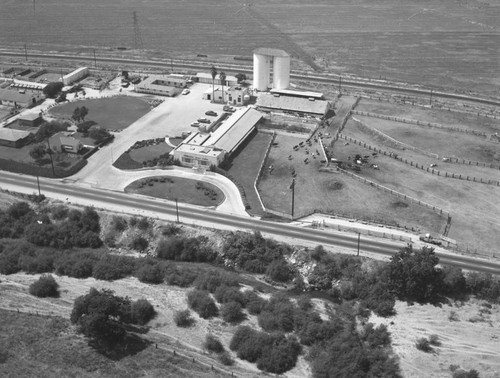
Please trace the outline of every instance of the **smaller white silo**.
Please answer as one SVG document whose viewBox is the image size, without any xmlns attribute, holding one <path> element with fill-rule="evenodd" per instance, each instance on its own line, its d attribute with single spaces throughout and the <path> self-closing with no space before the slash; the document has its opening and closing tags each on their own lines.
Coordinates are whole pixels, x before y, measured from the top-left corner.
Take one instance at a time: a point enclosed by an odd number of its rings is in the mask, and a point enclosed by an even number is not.
<svg viewBox="0 0 500 378">
<path fill-rule="evenodd" d="M 273 89 L 288 89 L 290 82 L 290 56 L 285 56 L 274 56 L 273 73 Z"/>
</svg>

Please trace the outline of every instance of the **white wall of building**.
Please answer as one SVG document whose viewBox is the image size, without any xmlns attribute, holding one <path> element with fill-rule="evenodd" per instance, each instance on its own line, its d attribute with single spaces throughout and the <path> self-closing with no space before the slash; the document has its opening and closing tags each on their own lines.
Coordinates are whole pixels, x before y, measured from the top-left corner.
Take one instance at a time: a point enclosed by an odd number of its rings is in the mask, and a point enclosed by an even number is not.
<svg viewBox="0 0 500 378">
<path fill-rule="evenodd" d="M 289 87 L 290 81 L 290 57 L 274 57 L 273 70 L 273 89 L 285 89 Z"/>
<path fill-rule="evenodd" d="M 265 55 L 258 54 L 254 54 L 253 77 L 253 85 L 254 89 L 261 91 L 267 91 L 270 83 L 270 57 Z"/>
</svg>

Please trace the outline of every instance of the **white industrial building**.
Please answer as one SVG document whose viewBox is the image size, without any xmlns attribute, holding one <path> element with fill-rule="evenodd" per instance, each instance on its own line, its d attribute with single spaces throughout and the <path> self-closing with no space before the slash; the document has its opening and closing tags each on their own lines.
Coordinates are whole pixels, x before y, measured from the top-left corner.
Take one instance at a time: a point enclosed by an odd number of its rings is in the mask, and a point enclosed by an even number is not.
<svg viewBox="0 0 500 378">
<path fill-rule="evenodd" d="M 89 74 L 89 71 L 87 67 L 81 67 L 67 74 L 62 77 L 62 81 L 65 86 L 72 84 L 72 83 L 85 77 Z"/>
<path fill-rule="evenodd" d="M 172 97 L 176 95 L 186 86 L 187 80 L 185 77 L 174 76 L 170 75 L 151 75 L 138 84 L 136 84 L 134 88 L 136 92 L 143 93 Z"/>
<path fill-rule="evenodd" d="M 267 91 L 272 86 L 273 89 L 285 89 L 289 87 L 290 81 L 290 55 L 283 50 L 267 48 L 259 48 L 253 51 L 253 86 L 255 90 L 262 91 Z"/>
<path fill-rule="evenodd" d="M 208 73 L 200 72 L 202 73 L 197 73 L 194 79 L 196 81 L 200 83 L 219 85 L 223 85 L 222 84 L 231 86 L 239 84 L 238 83 L 238 81 L 236 77 L 231 75 L 227 75 L 224 81 L 224 83 L 222 83 L 218 74 L 213 80 L 211 74 L 212 73 Z"/>
<path fill-rule="evenodd" d="M 250 92 L 248 87 L 237 86 L 231 87 L 224 87 L 222 92 L 222 87 L 218 86 L 213 87 L 215 88 L 210 87 L 204 92 L 202 98 L 213 102 L 234 105 L 246 105 L 250 100 Z"/>
<path fill-rule="evenodd" d="M 234 113 L 215 131 L 209 134 L 195 133 L 186 138 L 171 154 L 185 166 L 194 167 L 208 168 L 212 165 L 218 166 L 228 157 L 236 151 L 239 147 L 255 129 L 257 124 L 262 119 L 263 114 L 252 108 L 246 108 L 238 110 Z"/>
</svg>

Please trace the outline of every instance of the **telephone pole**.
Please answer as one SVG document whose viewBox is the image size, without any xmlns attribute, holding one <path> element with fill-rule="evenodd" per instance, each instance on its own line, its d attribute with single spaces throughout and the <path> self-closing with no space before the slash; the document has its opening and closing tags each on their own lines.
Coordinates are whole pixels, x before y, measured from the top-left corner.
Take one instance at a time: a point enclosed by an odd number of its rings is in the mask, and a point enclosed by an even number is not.
<svg viewBox="0 0 500 378">
<path fill-rule="evenodd" d="M 295 179 L 292 179 L 292 181 L 290 185 L 289 190 L 290 188 L 292 192 L 291 207 L 291 217 L 293 221 L 294 215 L 294 201 L 295 183 Z"/>
<path fill-rule="evenodd" d="M 94 61 L 94 67 L 97 67 L 96 53 L 96 49 L 94 47 L 93 51 Z"/>
<path fill-rule="evenodd" d="M 28 45 L 24 44 L 25 58 L 26 61 L 28 61 L 27 46 Z"/>
</svg>

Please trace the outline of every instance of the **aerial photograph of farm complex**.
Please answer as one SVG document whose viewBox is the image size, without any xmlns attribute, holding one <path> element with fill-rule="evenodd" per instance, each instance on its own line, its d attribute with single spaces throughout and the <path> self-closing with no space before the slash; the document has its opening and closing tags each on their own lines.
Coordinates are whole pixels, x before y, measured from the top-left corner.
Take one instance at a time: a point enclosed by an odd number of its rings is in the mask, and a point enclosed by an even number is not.
<svg viewBox="0 0 500 378">
<path fill-rule="evenodd" d="M 500 378 L 500 0 L 243 0 L 0 0 L 0 377 L 189 377 L 384 378 L 401 377 Z"/>
</svg>

